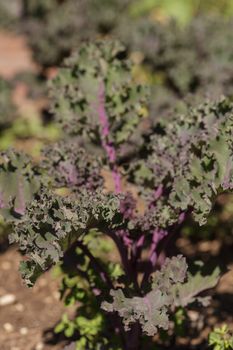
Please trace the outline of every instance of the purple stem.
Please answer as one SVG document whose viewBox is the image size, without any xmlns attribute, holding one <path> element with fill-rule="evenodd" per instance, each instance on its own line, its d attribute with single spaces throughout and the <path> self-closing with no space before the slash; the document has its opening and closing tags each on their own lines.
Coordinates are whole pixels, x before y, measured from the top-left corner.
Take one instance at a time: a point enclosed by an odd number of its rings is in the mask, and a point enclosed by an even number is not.
<svg viewBox="0 0 233 350">
<path fill-rule="evenodd" d="M 149 252 L 150 257 L 149 259 L 153 267 L 156 265 L 157 259 L 157 255 L 156 250 L 159 243 L 163 238 L 167 236 L 168 232 L 163 230 L 154 230 L 152 238 L 152 242 L 151 246 L 150 253 Z"/>
<path fill-rule="evenodd" d="M 155 202 L 162 196 L 163 192 L 163 186 L 161 183 L 156 190 L 154 192 L 153 198 L 149 204 L 149 208 L 153 208 L 155 206 Z"/>
<path fill-rule="evenodd" d="M 114 181 L 115 187 L 115 192 L 117 193 L 121 192 L 121 177 L 118 171 L 116 164 L 116 152 L 114 147 L 110 141 L 108 140 L 110 133 L 110 128 L 108 118 L 105 107 L 105 89 L 104 84 L 102 81 L 99 88 L 98 99 L 99 104 L 98 105 L 98 111 L 99 119 L 102 129 L 101 137 L 102 145 L 105 150 L 108 157 L 108 159 L 112 169 L 112 173 Z"/>
<path fill-rule="evenodd" d="M 184 212 L 182 212 L 179 216 L 178 220 L 178 224 L 182 224 L 184 221 L 186 217 L 186 213 Z"/>
<path fill-rule="evenodd" d="M 145 235 L 142 235 L 138 240 L 136 244 L 136 247 L 139 248 L 143 247 L 143 246 L 145 239 Z"/>
</svg>

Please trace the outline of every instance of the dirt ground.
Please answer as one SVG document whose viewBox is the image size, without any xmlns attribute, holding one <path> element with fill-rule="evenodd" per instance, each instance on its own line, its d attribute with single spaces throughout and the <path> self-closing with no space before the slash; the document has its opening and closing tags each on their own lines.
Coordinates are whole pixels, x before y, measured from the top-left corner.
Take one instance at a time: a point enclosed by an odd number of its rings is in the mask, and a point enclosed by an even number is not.
<svg viewBox="0 0 233 350">
<path fill-rule="evenodd" d="M 23 71 L 36 72 L 37 68 L 32 59 L 32 55 L 30 51 L 27 46 L 25 38 L 21 35 L 14 34 L 2 31 L 0 33 L 0 75 L 7 79 L 13 78 L 16 74 Z"/>
<path fill-rule="evenodd" d="M 233 239 L 232 235 L 221 239 L 206 240 L 195 243 L 184 237 L 178 239 L 177 244 L 178 251 L 185 255 L 189 261 L 201 261 L 204 263 L 204 267 L 207 266 L 213 270 L 216 266 L 220 267 L 222 276 L 217 287 L 208 293 L 212 298 L 209 307 L 205 308 L 196 307 L 191 309 L 188 313 L 193 329 L 191 332 L 192 336 L 178 339 L 178 343 L 186 345 L 188 349 L 202 350 L 210 347 L 207 347 L 208 334 L 216 327 L 227 324 L 232 331 L 233 329 L 233 250 Z"/>
<path fill-rule="evenodd" d="M 11 296 L 12 300 L 8 305 L 0 306 L 0 350 L 55 350 L 63 348 L 61 343 L 58 347 L 46 343 L 51 339 L 49 330 L 54 326 L 61 316 L 64 311 L 63 303 L 59 299 L 59 295 L 58 291 L 59 285 L 59 279 L 54 279 L 50 271 L 41 278 L 33 289 L 28 289 L 22 282 L 18 270 L 21 257 L 14 247 L 9 249 L 0 256 L 0 301 L 2 296 Z"/>
</svg>

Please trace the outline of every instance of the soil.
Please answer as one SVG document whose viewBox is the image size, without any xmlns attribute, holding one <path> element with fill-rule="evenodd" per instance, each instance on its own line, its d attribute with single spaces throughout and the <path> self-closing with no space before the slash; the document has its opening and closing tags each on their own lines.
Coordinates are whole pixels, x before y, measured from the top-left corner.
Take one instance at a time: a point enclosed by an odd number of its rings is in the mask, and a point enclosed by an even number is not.
<svg viewBox="0 0 233 350">
<path fill-rule="evenodd" d="M 227 324 L 232 331 L 233 329 L 233 246 L 233 235 L 221 239 L 205 240 L 195 243 L 190 239 L 182 237 L 178 239 L 177 244 L 178 252 L 182 253 L 190 261 L 202 261 L 204 264 L 204 268 L 207 267 L 209 271 L 213 270 L 216 266 L 220 267 L 222 276 L 217 287 L 206 295 L 212 295 L 210 306 L 206 308 L 201 308 L 198 306 L 190 311 L 188 313 L 193 330 L 191 331 L 192 335 L 190 340 L 190 332 L 188 332 L 189 336 L 177 339 L 179 345 L 185 344 L 185 349 L 193 349 L 200 350 L 207 349 L 208 334 L 216 327 Z"/>
<path fill-rule="evenodd" d="M 27 46 L 27 42 L 24 36 L 6 32 L 7 31 L 0 31 L 0 75 L 7 79 L 13 78 L 16 74 L 24 71 L 35 72 L 38 70 L 32 59 L 32 54 Z"/>
<path fill-rule="evenodd" d="M 49 344 L 50 341 L 55 341 L 56 339 L 52 340 L 52 333 L 50 332 L 65 310 L 62 301 L 59 300 L 59 278 L 53 279 L 51 272 L 46 273 L 38 282 L 34 288 L 30 289 L 23 285 L 18 269 L 20 260 L 23 259 L 14 247 L 5 251 L 0 257 L 0 298 L 5 295 L 11 295 L 15 297 L 14 301 L 8 305 L 0 306 L 0 350 L 57 350 L 62 348 L 62 342 L 57 345 Z"/>
</svg>

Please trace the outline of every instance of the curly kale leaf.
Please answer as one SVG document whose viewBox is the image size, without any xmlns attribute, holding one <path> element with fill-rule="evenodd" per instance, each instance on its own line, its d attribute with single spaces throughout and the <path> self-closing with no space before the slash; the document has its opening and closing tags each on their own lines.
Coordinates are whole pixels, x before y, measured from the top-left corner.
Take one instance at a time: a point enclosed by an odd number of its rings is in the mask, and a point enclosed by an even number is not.
<svg viewBox="0 0 233 350">
<path fill-rule="evenodd" d="M 187 119 L 184 123 L 184 127 L 179 130 L 177 136 L 181 138 L 184 137 L 180 144 L 180 148 L 179 158 L 181 162 L 178 173 L 175 174 L 174 179 L 173 188 L 171 193 L 170 202 L 174 207 L 178 207 L 186 211 L 188 207 L 192 207 L 195 219 L 201 224 L 205 223 L 215 197 L 219 193 L 233 188 L 233 104 L 228 101 L 223 99 L 219 103 L 206 105 L 201 107 L 197 110 L 197 114 L 194 112 L 192 116 L 192 126 L 187 124 L 191 122 Z M 186 152 L 185 156 L 182 151 L 182 147 Z"/>
<path fill-rule="evenodd" d="M 233 104 L 229 99 L 223 98 L 216 102 L 212 102 L 208 101 L 204 104 L 194 109 L 191 109 L 188 114 L 175 116 L 173 121 L 160 126 L 151 137 L 151 141 L 147 148 L 148 154 L 147 159 L 138 161 L 132 162 L 130 171 L 130 175 L 136 183 L 143 187 L 145 193 L 150 192 L 149 199 L 156 204 L 151 213 L 151 217 L 158 217 L 161 212 L 161 216 L 159 220 L 162 227 L 166 227 L 166 224 L 177 219 L 181 213 L 191 209 L 195 218 L 200 224 L 204 224 L 213 204 L 214 200 L 219 193 L 233 189 Z M 156 190 L 161 189 L 159 197 L 156 194 Z"/>
<path fill-rule="evenodd" d="M 75 242 L 82 239 L 84 234 L 91 228 L 106 228 L 110 230 L 121 226 L 124 220 L 120 210 L 120 200 L 123 195 L 105 194 L 98 192 L 95 193 L 84 190 L 77 196 L 62 197 L 54 194 L 46 188 L 37 194 L 34 199 L 27 208 L 26 212 L 22 219 L 15 226 L 14 231 L 10 236 L 10 242 L 18 242 L 20 250 L 30 259 L 21 265 L 21 272 L 26 282 L 29 286 L 33 285 L 39 271 L 44 271 L 57 262 L 62 258 L 65 251 Z"/>
<path fill-rule="evenodd" d="M 31 159 L 27 156 L 23 154 L 10 150 L 0 154 L 0 214 L 7 220 L 13 220 L 14 218 L 18 218 L 25 214 L 27 204 L 32 200 L 34 194 L 39 188 L 41 184 L 42 178 L 40 173 L 36 167 L 32 165 Z"/>
<path fill-rule="evenodd" d="M 42 163 L 42 167 L 53 180 L 53 186 L 58 188 L 65 187 L 72 191 L 78 192 L 84 188 L 93 191 L 103 186 L 103 179 L 101 176 L 101 159 L 84 150 L 76 140 L 64 140 L 45 148 L 43 151 L 44 158 Z"/>
<path fill-rule="evenodd" d="M 96 144 L 100 144 L 102 135 L 107 136 L 112 143 L 116 146 L 128 140 L 137 127 L 143 113 L 143 109 L 147 96 L 145 89 L 141 86 L 134 83 L 131 76 L 131 65 L 129 61 L 120 59 L 125 50 L 119 42 L 100 42 L 93 44 L 82 45 L 78 52 L 65 61 L 57 76 L 52 83 L 51 89 L 52 105 L 51 110 L 62 124 L 65 130 L 72 134 L 82 135 Z M 101 119 L 103 114 L 107 115 L 109 125 L 101 126 Z"/>
<path fill-rule="evenodd" d="M 133 323 L 139 322 L 142 328 L 143 332 L 150 336 L 154 336 L 158 331 L 158 329 L 168 330 L 170 322 L 169 315 L 175 307 L 186 306 L 196 301 L 200 302 L 206 305 L 208 300 L 205 298 L 199 298 L 199 293 L 214 287 L 217 283 L 219 279 L 219 270 L 217 269 L 210 275 L 205 277 L 199 273 L 193 276 L 187 273 L 187 264 L 185 258 L 181 256 L 177 256 L 170 259 L 167 258 L 164 265 L 161 270 L 156 272 L 153 278 L 152 289 L 146 296 L 126 297 L 122 289 L 112 290 L 110 294 L 113 298 L 113 303 L 105 302 L 101 305 L 106 312 L 117 312 L 123 319 L 125 330 L 129 330 Z"/>
</svg>

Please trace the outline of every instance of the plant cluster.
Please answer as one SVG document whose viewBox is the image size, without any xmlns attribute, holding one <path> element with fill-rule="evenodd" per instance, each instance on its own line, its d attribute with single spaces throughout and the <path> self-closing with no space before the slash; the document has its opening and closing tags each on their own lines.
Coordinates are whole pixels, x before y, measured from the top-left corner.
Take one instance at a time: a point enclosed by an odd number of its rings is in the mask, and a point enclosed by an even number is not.
<svg viewBox="0 0 233 350">
<path fill-rule="evenodd" d="M 201 85 L 199 77 L 210 79 L 214 79 L 215 74 L 209 72 L 218 72 L 221 80 L 222 71 L 217 63 L 224 64 L 230 68 L 231 62 L 232 21 L 215 16 L 204 17 L 200 16 L 184 28 L 180 27 L 176 22 L 170 21 L 163 23 L 141 16 L 137 18 L 131 17 L 128 10 L 129 0 L 123 0 L 119 1 L 113 0 L 99 3 L 95 1 L 83 1 L 77 2 L 73 0 L 63 1 L 55 0 L 26 1 L 24 7 L 25 20 L 30 28 L 29 38 L 35 53 L 36 61 L 45 66 L 52 66 L 62 62 L 63 58 L 80 45 L 83 40 L 87 39 L 92 40 L 97 37 L 112 34 L 125 43 L 131 52 L 139 51 L 144 61 L 155 71 L 165 76 L 172 87 L 179 93 L 192 92 L 196 85 Z M 121 11 L 123 16 L 116 16 Z M 182 71 L 182 62 L 185 66 Z M 206 71 L 208 61 L 209 67 Z M 198 66 L 194 63 L 199 62 Z"/>
<path fill-rule="evenodd" d="M 211 0 L 207 0 L 203 2 L 202 0 L 192 0 L 188 1 L 182 0 L 174 0 L 172 3 L 168 0 L 146 0 L 143 2 L 137 0 L 132 2 L 129 10 L 132 16 L 136 17 L 140 16 L 145 15 L 151 16 L 158 19 L 159 18 L 165 20 L 172 18 L 176 19 L 181 25 L 187 24 L 192 18 L 197 16 L 203 13 L 208 14 L 217 13 L 228 17 L 232 16 L 233 12 L 233 6 L 231 0 L 219 0 L 218 2 Z"/>
<path fill-rule="evenodd" d="M 0 180 L 0 199 L 1 213 L 14 228 L 9 241 L 17 242 L 25 258 L 20 267 L 22 275 L 28 286 L 33 286 L 39 276 L 53 265 L 62 260 L 62 268 L 65 274 L 62 287 L 62 294 L 67 304 L 79 302 L 77 317 L 72 321 L 65 316 L 56 328 L 57 332 L 64 331 L 66 335 L 77 339 L 76 349 L 149 349 L 153 344 L 153 337 L 162 330 L 167 331 L 174 327 L 173 316 L 177 311 L 197 301 L 206 307 L 210 298 L 199 294 L 217 285 L 219 278 L 218 267 L 210 274 L 204 275 L 201 268 L 188 269 L 187 260 L 182 256 L 167 257 L 169 244 L 173 237 L 179 233 L 190 214 L 201 225 L 205 224 L 214 202 L 219 194 L 233 189 L 233 103 L 227 98 L 210 101 L 190 110 L 185 115 L 175 115 L 172 121 L 163 123 L 158 121 L 155 127 L 145 129 L 144 125 L 148 112 L 148 90 L 133 81 L 131 64 L 125 57 L 125 50 L 119 42 L 99 41 L 93 44 L 85 44 L 64 63 L 57 76 L 50 84 L 51 110 L 64 130 L 64 139 L 45 148 L 40 163 L 35 163 L 24 155 L 11 151 L 1 155 Z M 116 255 L 115 259 L 107 255 L 113 248 Z"/>
<path fill-rule="evenodd" d="M 65 57 L 69 56 L 72 50 L 77 49 L 82 41 L 88 39 L 93 40 L 99 36 L 109 34 L 116 25 L 118 21 L 118 14 L 126 12 L 126 8 L 130 0 L 104 0 L 100 2 L 97 0 L 83 0 L 79 1 L 73 0 L 68 0 L 64 1 L 58 0 L 52 0 L 48 1 L 42 0 L 36 1 L 24 0 L 24 18 L 26 31 L 29 35 L 29 42 L 34 52 L 35 59 L 43 66 L 47 67 L 60 64 Z"/>
<path fill-rule="evenodd" d="M 232 40 L 232 28 L 233 24 L 232 20 L 225 20 L 222 18 L 214 16 L 204 17 L 202 16 L 195 19 L 188 25 L 184 28 L 179 26 L 177 22 L 169 22 L 168 24 L 162 25 L 151 20 L 141 18 L 133 22 L 129 25 L 129 22 L 119 28 L 119 35 L 126 44 L 130 51 L 137 51 L 141 53 L 140 60 L 153 76 L 152 83 L 154 87 L 154 102 L 152 102 L 154 117 L 167 116 L 169 111 L 174 110 L 175 106 L 180 109 L 185 107 L 184 100 L 189 104 L 194 105 L 199 103 L 206 97 L 214 99 L 222 94 L 232 97 L 232 47 L 230 43 Z M 124 26 L 130 26 L 130 29 L 126 30 Z"/>
<path fill-rule="evenodd" d="M 233 336 L 229 329 L 226 325 L 224 325 L 220 328 L 216 328 L 210 333 L 209 340 L 209 345 L 213 347 L 214 350 L 222 350 L 233 349 Z"/>
<path fill-rule="evenodd" d="M 0 27 L 4 29 L 9 29 L 11 30 L 16 28 L 16 27 L 19 23 L 21 19 L 22 4 L 22 0 L 12 0 L 11 2 L 7 2 L 4 0 L 0 0 Z"/>
</svg>

